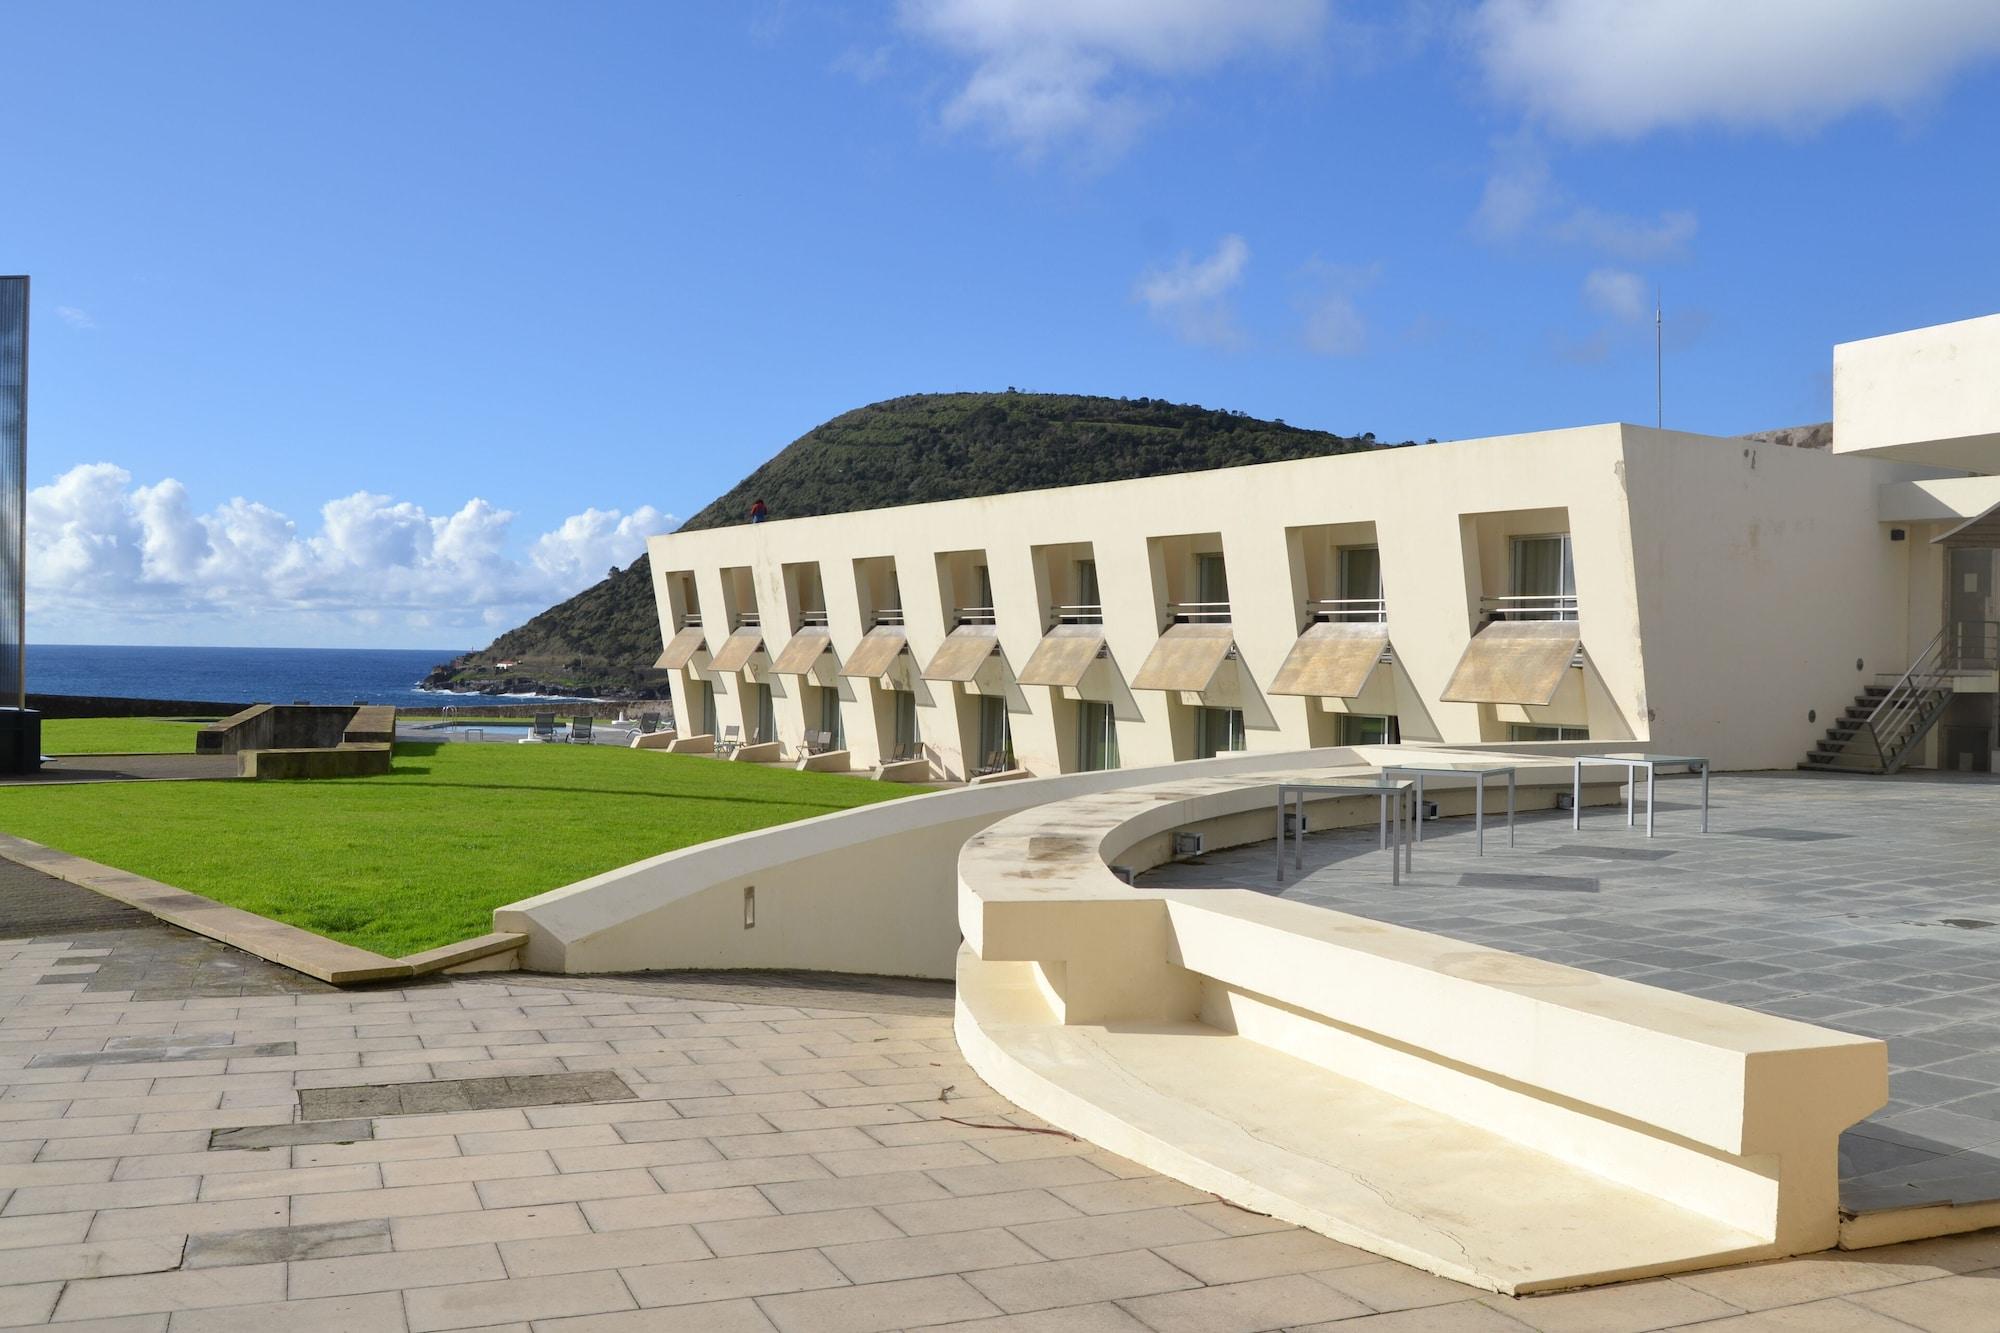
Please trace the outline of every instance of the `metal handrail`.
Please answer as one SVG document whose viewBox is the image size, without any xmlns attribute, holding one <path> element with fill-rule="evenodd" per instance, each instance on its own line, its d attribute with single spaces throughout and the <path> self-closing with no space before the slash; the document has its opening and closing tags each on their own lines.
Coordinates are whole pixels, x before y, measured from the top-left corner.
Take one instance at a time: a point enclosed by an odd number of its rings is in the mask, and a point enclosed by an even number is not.
<svg viewBox="0 0 2000 1333">
<path fill-rule="evenodd" d="M 901 608 L 877 610 L 872 619 L 872 623 L 877 626 L 901 626 L 905 624 L 904 614 Z"/>
<path fill-rule="evenodd" d="M 1489 620 L 1544 620 L 1573 621 L 1578 619 L 1578 599 L 1574 594 L 1564 595 L 1519 595 L 1482 597 L 1479 605 Z"/>
<path fill-rule="evenodd" d="M 1101 604 L 1071 604 L 1053 606 L 1051 610 L 1053 624 L 1103 624 L 1103 609 Z"/>
<path fill-rule="evenodd" d="M 1336 598 L 1317 600 L 1308 604 L 1314 622 L 1365 623 L 1386 623 L 1386 600 L 1381 598 Z"/>
<path fill-rule="evenodd" d="M 997 613 L 994 607 L 963 607 L 954 609 L 953 613 L 955 626 L 971 624 L 986 625 L 997 625 Z"/>
<path fill-rule="evenodd" d="M 735 628 L 739 629 L 748 628 L 761 628 L 760 614 L 754 611 L 740 612 L 735 617 Z"/>
<path fill-rule="evenodd" d="M 1875 756 L 1885 771 L 1891 771 L 1937 696 L 1958 669 L 1964 655 L 1960 649 L 1965 627 L 1979 624 L 1980 654 L 1982 661 L 1989 659 L 1984 644 L 2000 627 L 1993 622 L 1959 621 L 1944 624 L 1862 723 L 1875 750 Z"/>
<path fill-rule="evenodd" d="M 698 613 L 687 613 L 682 616 L 680 622 L 680 628 L 688 628 L 693 627 L 698 628 L 702 626 L 702 616 Z"/>
<path fill-rule="evenodd" d="M 813 610 L 800 612 L 800 628 L 813 627 L 828 627 L 829 623 L 828 613 L 823 610 Z"/>
<path fill-rule="evenodd" d="M 1169 603 L 1170 623 L 1228 623 L 1231 619 L 1230 603 L 1226 601 L 1216 602 L 1191 602 Z"/>
</svg>

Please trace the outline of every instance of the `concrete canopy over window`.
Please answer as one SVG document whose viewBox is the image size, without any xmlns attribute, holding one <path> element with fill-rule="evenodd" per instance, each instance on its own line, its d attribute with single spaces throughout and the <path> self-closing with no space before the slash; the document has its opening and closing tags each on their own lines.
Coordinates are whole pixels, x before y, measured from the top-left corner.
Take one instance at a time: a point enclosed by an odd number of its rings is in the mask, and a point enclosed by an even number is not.
<svg viewBox="0 0 2000 1333">
<path fill-rule="evenodd" d="M 902 626 L 884 626 L 872 628 L 849 657 L 840 674 L 845 677 L 870 679 L 879 678 L 887 674 L 897 658 L 907 647 L 906 635 Z"/>
<path fill-rule="evenodd" d="M 970 682 L 999 649 L 997 626 L 989 624 L 968 624 L 954 629 L 922 672 L 923 679 L 942 682 Z"/>
<path fill-rule="evenodd" d="M 819 659 L 831 646 L 830 631 L 825 627 L 807 626 L 798 631 L 775 659 L 772 669 L 774 674 L 801 676 L 809 674 Z"/>
<path fill-rule="evenodd" d="M 1581 644 L 1576 621 L 1499 621 L 1483 627 L 1468 644 L 1440 698 L 1446 702 L 1546 706 L 1553 699 Z"/>
<path fill-rule="evenodd" d="M 712 667 L 717 672 L 729 672 L 740 671 L 747 665 L 754 654 L 763 647 L 762 629 L 755 626 L 744 626 L 735 630 L 714 655 Z"/>
<path fill-rule="evenodd" d="M 689 626 L 679 630 L 667 644 L 664 651 L 654 664 L 656 669 L 677 670 L 686 666 L 697 652 L 702 651 L 705 645 L 703 628 L 697 626 Z"/>
<path fill-rule="evenodd" d="M 1270 690 L 1273 694 L 1352 699 L 1360 695 L 1388 646 L 1387 628 L 1381 623 L 1320 622 L 1310 625 L 1299 638 L 1278 671 Z"/>
<path fill-rule="evenodd" d="M 1181 623 L 1168 626 L 1131 682 L 1134 688 L 1197 693 L 1207 690 L 1221 670 L 1234 644 L 1234 627 L 1227 623 Z"/>
<path fill-rule="evenodd" d="M 1100 624 L 1064 624 L 1053 627 L 1032 652 L 1017 677 L 1020 684 L 1074 689 L 1079 687 L 1092 662 L 1096 660 L 1105 643 L 1105 632 Z"/>
</svg>

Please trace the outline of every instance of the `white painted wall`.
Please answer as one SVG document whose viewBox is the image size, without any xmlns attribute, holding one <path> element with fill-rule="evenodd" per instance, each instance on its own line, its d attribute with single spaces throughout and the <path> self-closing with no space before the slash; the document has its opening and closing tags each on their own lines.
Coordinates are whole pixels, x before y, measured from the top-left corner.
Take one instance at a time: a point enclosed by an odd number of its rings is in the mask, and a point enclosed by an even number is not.
<svg viewBox="0 0 2000 1333">
<path fill-rule="evenodd" d="M 2000 315 L 1989 316 L 1837 345 L 1834 350 L 1834 452 L 1871 452 L 1934 465 L 1984 473 L 2000 473 Z"/>
</svg>

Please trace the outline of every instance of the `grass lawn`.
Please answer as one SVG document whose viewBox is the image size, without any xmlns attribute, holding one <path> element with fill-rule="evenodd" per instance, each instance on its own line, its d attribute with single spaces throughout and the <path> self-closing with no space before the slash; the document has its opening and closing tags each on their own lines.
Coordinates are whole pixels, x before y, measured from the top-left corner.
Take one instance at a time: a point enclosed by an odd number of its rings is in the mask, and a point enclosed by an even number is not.
<svg viewBox="0 0 2000 1333">
<path fill-rule="evenodd" d="M 660 853 L 750 830 L 890 799 L 918 789 L 843 775 L 806 773 L 614 747 L 398 743 L 391 774 L 364 778 L 283 782 L 209 781 L 0 788 L 0 830 L 394 957 L 490 931 L 492 908 Z"/>
<path fill-rule="evenodd" d="M 42 750 L 47 755 L 93 753 L 195 753 L 195 732 L 215 718 L 102 717 L 96 718 L 45 719 L 42 724 Z"/>
</svg>

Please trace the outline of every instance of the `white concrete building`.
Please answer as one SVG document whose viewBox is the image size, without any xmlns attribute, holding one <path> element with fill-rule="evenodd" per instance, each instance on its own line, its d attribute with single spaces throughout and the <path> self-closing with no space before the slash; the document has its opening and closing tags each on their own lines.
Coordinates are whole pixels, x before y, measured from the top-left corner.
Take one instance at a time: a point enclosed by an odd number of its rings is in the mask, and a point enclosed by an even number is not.
<svg viewBox="0 0 2000 1333">
<path fill-rule="evenodd" d="M 1043 775 L 1253 752 L 1395 741 L 1543 746 L 1625 740 L 1656 752 L 1702 754 L 1729 768 L 1938 766 L 1986 771 L 1995 753 L 1995 548 L 2000 546 L 2000 315 L 1837 347 L 1832 449 L 1606 425 L 657 536 L 648 543 L 681 749 L 741 740 L 745 756 L 867 769 L 952 780 L 1014 769 Z"/>
</svg>

